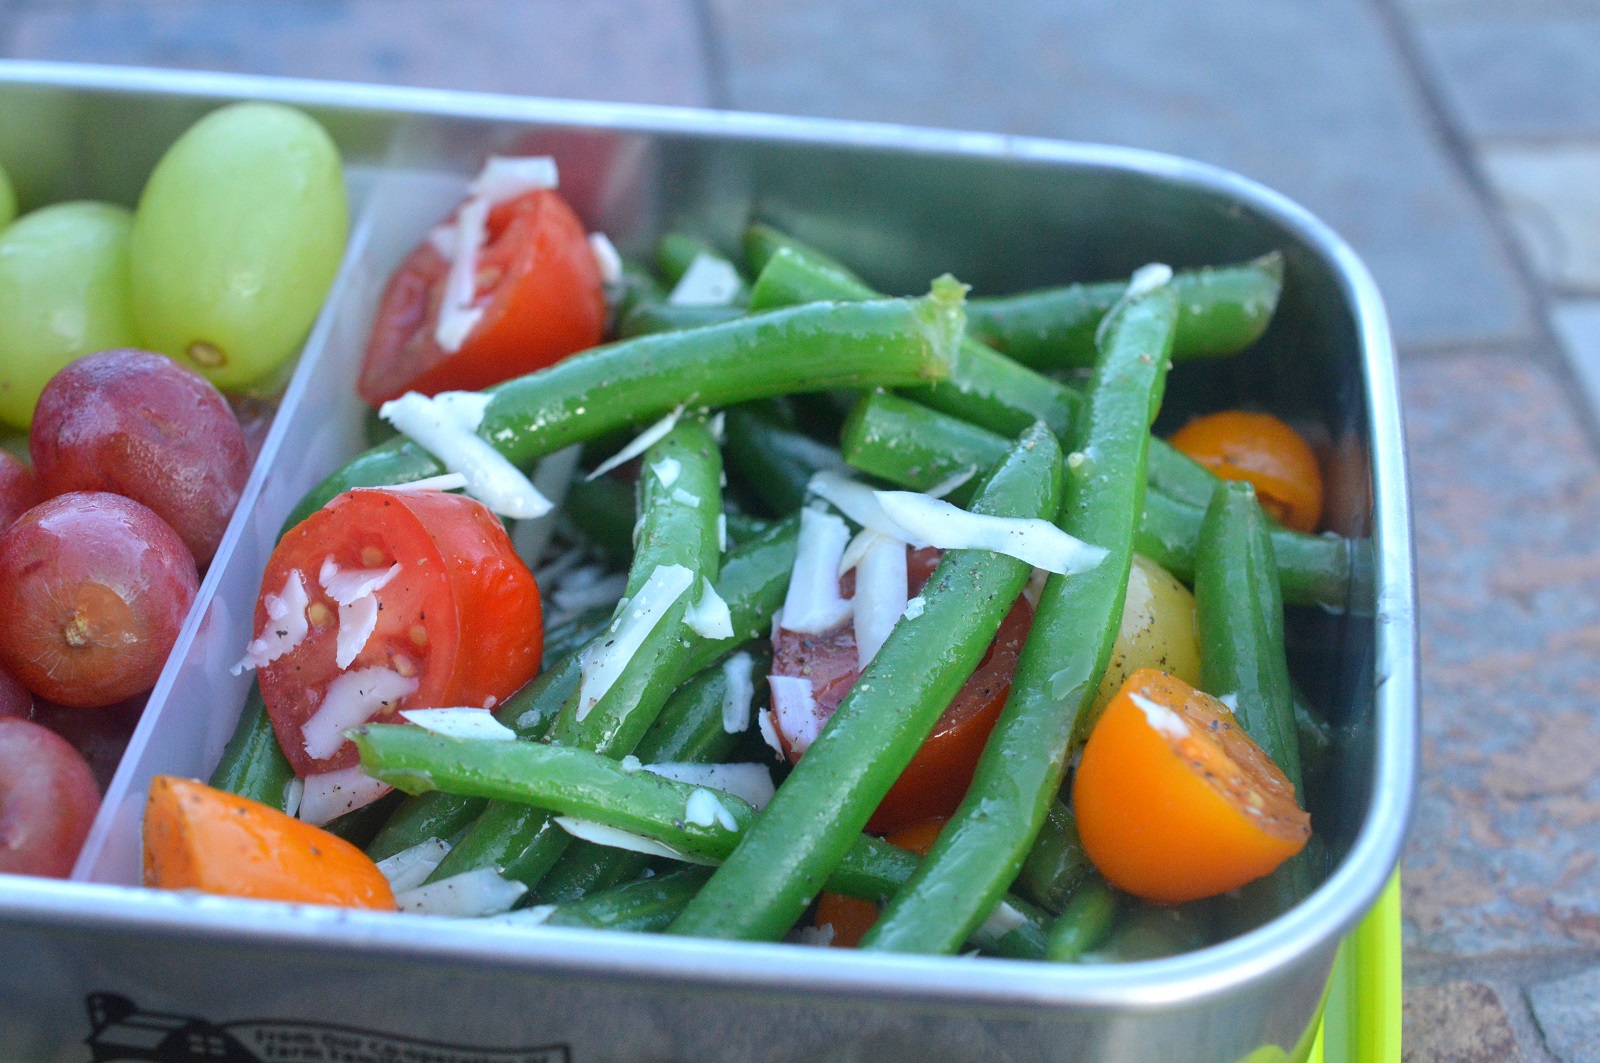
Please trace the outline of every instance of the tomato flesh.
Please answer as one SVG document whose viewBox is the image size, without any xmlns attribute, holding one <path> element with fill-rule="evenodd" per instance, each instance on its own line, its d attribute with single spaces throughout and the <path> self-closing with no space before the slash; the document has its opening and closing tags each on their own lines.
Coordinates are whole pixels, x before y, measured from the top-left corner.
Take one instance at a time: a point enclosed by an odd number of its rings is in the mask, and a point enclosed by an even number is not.
<svg viewBox="0 0 1600 1063">
<path fill-rule="evenodd" d="M 581 222 L 557 192 L 537 189 L 497 205 L 488 213 L 487 240 L 477 259 L 476 305 L 483 316 L 454 353 L 440 347 L 434 335 L 450 263 L 429 240 L 422 242 L 393 275 L 383 297 L 365 356 L 357 391 L 373 407 L 413 390 L 430 395 L 446 390 L 476 390 L 537 370 L 600 342 L 605 324 L 605 298 L 599 270 Z"/>
<path fill-rule="evenodd" d="M 507 697 L 536 673 L 542 650 L 541 606 L 533 575 L 517 556 L 501 523 L 484 505 L 464 496 L 429 491 L 407 492 L 358 489 L 340 496 L 286 534 L 268 561 L 254 618 L 257 635 L 268 631 L 267 595 L 278 595 L 297 570 L 309 598 L 307 635 L 297 646 L 260 670 L 261 691 L 280 744 L 296 772 L 303 776 L 353 766 L 358 759 L 354 746 L 345 741 L 332 756 L 317 758 L 307 752 L 302 726 L 316 713 L 330 683 L 343 671 L 336 661 L 339 607 L 318 580 L 328 558 L 342 570 L 384 570 L 397 563 L 400 571 L 374 594 L 378 603 L 377 625 L 347 670 L 382 667 L 417 683 L 415 691 L 384 708 L 384 716 L 408 708 L 482 706 Z"/>
<path fill-rule="evenodd" d="M 934 729 L 869 820 L 868 831 L 887 832 L 952 814 L 965 794 L 985 744 L 1007 696 L 1019 653 L 1031 625 L 1032 609 L 1020 598 L 1007 614 L 985 656 L 936 723 Z M 852 625 L 848 622 L 833 630 L 816 636 L 778 629 L 775 636 L 773 675 L 806 677 L 812 683 L 817 731 L 826 723 L 859 677 L 857 649 Z M 940 551 L 928 547 L 908 552 L 908 595 L 918 595 L 939 561 Z M 774 712 L 771 718 L 789 761 L 797 762 L 806 749 L 800 736 L 787 733 Z M 841 593 L 849 597 L 853 590 L 853 572 L 841 579 Z"/>
</svg>

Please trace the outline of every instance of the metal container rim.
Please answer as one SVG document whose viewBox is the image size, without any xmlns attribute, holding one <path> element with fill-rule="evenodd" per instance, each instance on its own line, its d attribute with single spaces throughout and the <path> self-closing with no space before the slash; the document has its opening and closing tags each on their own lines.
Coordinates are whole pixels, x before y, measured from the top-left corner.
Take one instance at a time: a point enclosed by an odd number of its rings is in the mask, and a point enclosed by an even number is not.
<svg viewBox="0 0 1600 1063">
<path fill-rule="evenodd" d="M 1321 256 L 1335 276 L 1355 325 L 1366 391 L 1372 468 L 1377 690 L 1372 791 L 1363 826 L 1338 869 L 1298 907 L 1249 934 L 1178 957 L 1084 968 L 1003 960 L 836 953 L 830 950 L 536 927 L 513 931 L 498 925 L 162 893 L 129 887 L 0 876 L 0 917 L 23 922 L 328 949 L 357 947 L 376 954 L 493 964 L 509 962 L 649 981 L 694 979 L 705 984 L 948 1000 L 1000 1006 L 1039 1005 L 1135 1010 L 1198 1005 L 1215 996 L 1244 991 L 1317 950 L 1330 950 L 1374 902 L 1397 865 L 1414 794 L 1418 744 L 1414 565 L 1397 376 L 1392 339 L 1382 298 L 1368 269 L 1348 244 L 1308 210 L 1276 191 L 1218 166 L 1144 149 L 988 133 L 657 105 L 604 103 L 234 74 L 0 59 L 0 84 L 118 93 L 258 100 L 401 115 L 426 115 L 731 140 L 755 140 L 981 159 L 1128 173 L 1224 195 L 1296 235 Z"/>
</svg>

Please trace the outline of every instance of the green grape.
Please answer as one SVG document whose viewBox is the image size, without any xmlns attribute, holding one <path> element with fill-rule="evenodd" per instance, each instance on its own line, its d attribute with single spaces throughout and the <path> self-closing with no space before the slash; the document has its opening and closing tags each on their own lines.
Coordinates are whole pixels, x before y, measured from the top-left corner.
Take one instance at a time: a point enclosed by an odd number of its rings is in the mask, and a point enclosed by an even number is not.
<svg viewBox="0 0 1600 1063">
<path fill-rule="evenodd" d="M 138 345 L 138 336 L 130 308 L 128 285 L 128 247 L 133 218 L 125 208 L 101 203 L 82 201 L 50 206 L 23 216 L 0 233 L 0 421 L 17 429 L 28 429 L 40 391 L 55 373 L 77 357 L 105 349 Z"/>
<path fill-rule="evenodd" d="M 12 184 L 3 167 L 0 167 L 0 231 L 8 226 L 16 218 L 17 208 L 16 195 Z"/>
<path fill-rule="evenodd" d="M 338 150 L 326 132 L 303 112 L 279 105 L 247 103 L 225 107 L 202 118 L 171 146 L 149 178 L 136 211 L 131 250 L 131 286 L 135 318 L 147 345 L 201 372 L 220 388 L 237 390 L 272 386 L 302 343 L 336 274 L 348 233 L 348 211 Z"/>
</svg>

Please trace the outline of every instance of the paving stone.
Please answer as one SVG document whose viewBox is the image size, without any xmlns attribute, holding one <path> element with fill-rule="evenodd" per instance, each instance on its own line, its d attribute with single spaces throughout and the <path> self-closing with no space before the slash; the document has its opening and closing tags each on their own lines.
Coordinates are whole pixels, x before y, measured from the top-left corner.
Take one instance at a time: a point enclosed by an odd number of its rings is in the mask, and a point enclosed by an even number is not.
<svg viewBox="0 0 1600 1063">
<path fill-rule="evenodd" d="M 1528 996 L 1535 1019 L 1551 1053 L 1563 1063 L 1600 1063 L 1600 967 L 1572 977 L 1536 986 L 1529 990 Z"/>
<path fill-rule="evenodd" d="M 1520 1063 L 1522 1057 L 1505 1011 L 1493 989 L 1481 983 L 1458 981 L 1436 985 L 1407 987 L 1404 997 L 1402 1063 Z"/>
<path fill-rule="evenodd" d="M 701 38 L 691 0 L 450 0 L 188 0 L 184 2 L 90 0 L 86 2 L 16 5 L 10 14 L 5 53 L 15 57 L 208 69 L 620 101 L 701 105 L 710 101 Z"/>
<path fill-rule="evenodd" d="M 733 107 L 1083 139 L 1162 149 L 1221 164 L 1263 181 L 1308 204 L 1352 242 L 1375 270 L 1403 344 L 1526 336 L 1532 325 L 1526 299 L 1480 208 L 1430 129 L 1425 110 L 1372 5 L 1361 0 L 1213 0 L 1172 4 L 1151 0 L 1118 4 L 943 0 L 891 5 L 864 0 L 823 0 L 798 6 L 777 0 L 711 0 Z"/>
<path fill-rule="evenodd" d="M 1600 13 L 1591 5 L 1587 14 L 1539 14 L 1525 10 L 1438 24 L 1423 23 L 1416 34 L 1457 117 L 1468 134 L 1474 138 L 1591 135 L 1600 131 L 1600 35 Z"/>
<path fill-rule="evenodd" d="M 1600 291 L 1600 146 L 1579 144 L 1559 144 L 1550 146 L 1493 148 L 1483 152 L 1484 167 L 1536 271 L 1548 282 L 1565 288 Z"/>
<path fill-rule="evenodd" d="M 1404 898 L 1408 947 L 1424 954 L 1455 957 L 1600 946 L 1600 661 L 1600 466 L 1563 381 L 1531 359 L 1498 354 L 1417 360 L 1402 366 L 1420 584 L 1423 744 L 1418 802 L 1405 857 Z"/>
<path fill-rule="evenodd" d="M 1551 321 L 1568 361 L 1584 390 L 1591 409 L 1600 411 L 1600 300 L 1560 302 L 1551 309 Z"/>
</svg>

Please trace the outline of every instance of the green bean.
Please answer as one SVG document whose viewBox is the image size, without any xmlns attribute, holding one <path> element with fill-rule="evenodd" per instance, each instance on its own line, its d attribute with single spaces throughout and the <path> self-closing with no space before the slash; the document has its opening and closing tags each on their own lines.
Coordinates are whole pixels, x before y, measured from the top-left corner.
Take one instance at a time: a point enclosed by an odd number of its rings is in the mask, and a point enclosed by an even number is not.
<svg viewBox="0 0 1600 1063">
<path fill-rule="evenodd" d="M 611 609 L 604 607 L 598 607 L 577 615 L 546 631 L 542 652 L 542 668 L 549 668 L 553 663 L 580 649 L 593 638 L 608 627 L 611 619 Z"/>
<path fill-rule="evenodd" d="M 660 875 L 638 879 L 572 900 L 554 903 L 555 907 L 537 921 L 543 925 L 638 932 L 659 932 L 670 923 L 709 877 L 710 868 L 691 866 Z"/>
<path fill-rule="evenodd" d="M 895 396 L 876 393 L 865 397 L 853 411 L 841 437 L 841 451 L 848 465 L 910 489 L 927 490 L 951 474 L 970 469 L 987 470 L 1003 455 L 1007 443 L 1000 435 Z M 1272 525 L 1270 532 L 1284 596 L 1289 602 L 1343 610 L 1351 590 L 1351 543 L 1333 534 L 1313 536 Z M 1134 549 L 1187 583 L 1193 583 L 1196 545 L 1205 509 L 1177 501 L 1152 484 L 1145 497 L 1145 511 Z M 1204 472 L 1213 486 L 1219 481 Z"/>
<path fill-rule="evenodd" d="M 703 256 L 728 265 L 737 274 L 737 267 L 725 256 L 710 244 L 696 236 L 672 231 L 662 236 L 658 242 L 656 252 L 656 265 L 667 283 L 676 286 L 696 259 Z M 748 287 L 741 278 L 740 285 L 734 299 L 735 303 L 742 304 L 748 300 Z"/>
<path fill-rule="evenodd" d="M 1310 535 L 1268 523 L 1267 534 L 1271 544 L 1283 599 L 1292 603 L 1343 611 L 1359 590 L 1354 584 L 1353 555 L 1357 545 L 1332 533 Z M 1194 584 L 1200 529 L 1206 510 L 1174 499 L 1153 489 L 1147 493 L 1142 524 L 1135 541 L 1136 550 L 1187 583 Z"/>
<path fill-rule="evenodd" d="M 1094 334 L 1104 315 L 1121 296 L 1127 285 L 1116 281 L 1091 284 L 1076 284 L 1001 297 L 972 299 L 969 304 L 968 334 L 1023 364 L 1040 369 L 1089 368 L 1095 357 Z M 1246 263 L 1178 272 L 1171 283 L 1180 306 L 1172 351 L 1175 362 L 1237 353 L 1260 338 L 1270 321 L 1282 290 L 1283 262 L 1281 253 L 1273 252 Z"/>
<path fill-rule="evenodd" d="M 1118 925 L 1104 945 L 1094 952 L 1082 954 L 1079 961 L 1084 963 L 1115 963 L 1157 959 L 1193 951 L 1204 946 L 1210 935 L 1209 921 L 1203 906 L 1192 904 L 1174 908 L 1139 905 Z"/>
<path fill-rule="evenodd" d="M 1177 303 L 1164 284 L 1126 301 L 1110 319 L 1071 456 L 1060 523 L 1065 531 L 1108 551 L 1096 568 L 1070 577 L 1053 576 L 1046 582 L 1006 702 L 985 747 L 964 800 L 940 834 L 916 876 L 897 895 L 862 942 L 863 949 L 949 953 L 959 947 L 1016 876 L 1061 786 L 1068 756 L 1091 707 L 1114 644 L 1131 564 L 1133 535 L 1141 512 L 1148 430 L 1167 370 Z"/>
<path fill-rule="evenodd" d="M 1283 617 L 1271 541 L 1252 486 L 1242 481 L 1221 484 L 1202 524 L 1195 582 L 1198 631 L 1202 658 L 1202 688 L 1220 697 L 1237 697 L 1233 713 L 1242 730 L 1267 754 L 1300 793 L 1302 784 L 1292 691 L 1284 646 Z"/>
<path fill-rule="evenodd" d="M 734 632 L 733 639 L 719 640 L 693 637 L 683 672 L 684 678 L 698 673 L 737 647 L 769 634 L 773 615 L 783 603 L 795 557 L 798 535 L 798 519 L 791 519 L 773 524 L 753 539 L 740 545 L 724 557 L 718 578 L 713 582 L 718 594 L 728 606 Z"/>
<path fill-rule="evenodd" d="M 616 333 L 622 338 L 631 338 L 722 323 L 744 316 L 748 312 L 743 306 L 691 306 L 675 305 L 664 302 L 638 302 L 617 319 Z"/>
<path fill-rule="evenodd" d="M 843 461 L 837 450 L 796 431 L 785 428 L 747 406 L 735 406 L 726 411 L 726 451 L 729 464 L 771 516 L 782 517 L 795 513 L 805 501 L 807 484 L 818 470 L 843 466 Z"/>
<path fill-rule="evenodd" d="M 594 702 L 584 702 L 582 689 L 567 701 L 550 732 L 550 741 L 620 757 L 633 751 L 685 674 L 692 641 L 685 639 L 684 615 L 690 603 L 700 597 L 703 580 L 716 580 L 720 558 L 715 518 L 720 512 L 721 457 L 707 424 L 697 418 L 682 419 L 644 454 L 645 469 L 671 460 L 680 470 L 670 485 L 647 471 L 640 479 L 640 536 L 624 594 L 609 631 L 598 636 L 585 653 L 597 652 L 628 617 L 632 602 L 659 567 L 681 566 L 691 573 L 691 583 L 665 611 L 609 688 Z M 509 802 L 488 806 L 429 877 L 432 882 L 482 867 L 497 867 L 508 876 L 534 888 L 566 848 L 570 839 L 541 812 Z"/>
<path fill-rule="evenodd" d="M 565 446 L 661 415 L 688 401 L 714 407 L 801 390 L 906 385 L 948 374 L 964 321 L 958 285 L 942 283 L 925 299 L 797 307 L 701 328 L 622 341 L 567 358 L 544 370 L 495 386 L 477 434 L 522 468 Z M 422 448 L 409 440 L 396 440 L 358 456 L 312 490 L 292 512 L 285 527 L 293 526 L 337 495 L 353 487 L 394 485 L 442 473 L 442 466 Z"/>
<path fill-rule="evenodd" d="M 686 818 L 687 801 L 699 787 L 625 767 L 621 762 L 585 750 L 542 743 L 452 739 L 406 725 L 368 724 L 352 733 L 365 772 L 410 794 L 441 790 L 482 798 L 527 804 L 631 833 L 665 846 L 690 862 L 715 863 L 725 860 L 758 814 L 752 806 L 734 795 L 718 792 L 713 796 L 736 824 L 731 830 L 717 822 L 702 825 Z M 916 854 L 869 835 L 857 835 L 821 888 L 870 901 L 880 901 L 911 877 L 920 861 Z M 1009 895 L 1003 899 L 1026 920 L 1036 923 L 1020 940 L 1043 940 L 1043 923 L 1034 906 Z"/>
<path fill-rule="evenodd" d="M 1202 658 L 1202 689 L 1228 699 L 1240 727 L 1282 771 L 1303 804 L 1305 792 L 1284 639 L 1283 613 L 1270 537 L 1252 485 L 1241 481 L 1220 484 L 1202 525 L 1196 579 L 1196 619 Z M 1311 868 L 1303 852 L 1266 877 L 1244 886 L 1232 914 L 1244 927 L 1266 921 L 1301 900 L 1311 889 Z"/>
<path fill-rule="evenodd" d="M 322 825 L 322 829 L 359 848 L 368 846 L 407 797 L 399 792 L 389 792 L 375 801 L 347 812 Z"/>
<path fill-rule="evenodd" d="M 635 521 L 635 489 L 631 484 L 613 476 L 601 476 L 593 480 L 578 478 L 571 484 L 562 508 L 563 515 L 596 546 L 609 564 L 619 568 L 630 563 L 633 553 L 633 529 Z"/>
<path fill-rule="evenodd" d="M 1070 805 L 1058 798 L 1051 804 L 1043 824 L 1019 872 L 1014 888 L 1052 913 L 1059 914 L 1081 882 L 1092 870 L 1080 840 L 1074 815 Z"/>
<path fill-rule="evenodd" d="M 986 550 L 946 551 L 921 594 L 925 606 L 920 616 L 902 618 L 738 847 L 667 932 L 696 936 L 776 940 L 789 931 L 919 748 L 946 707 L 981 660 L 1031 572 L 1026 562 Z M 989 478 L 972 505 L 972 512 L 1019 518 L 1049 518 L 1060 504 L 1061 456 L 1053 436 L 1041 425 L 1027 432 Z M 1001 899 L 998 890 L 985 912 Z"/>
<path fill-rule="evenodd" d="M 253 680 L 234 733 L 209 781 L 213 787 L 251 799 L 281 810 L 285 807 L 285 790 L 296 777 L 279 745 L 257 683 Z"/>
<path fill-rule="evenodd" d="M 407 798 L 365 849 L 373 860 L 381 860 L 432 838 L 451 840 L 470 826 L 483 812 L 486 802 L 481 799 L 443 793 L 428 793 Z M 552 664 L 495 710 L 495 718 L 525 740 L 542 739 L 566 702 L 577 690 L 580 680 L 580 663 L 576 652 L 572 652 Z"/>
<path fill-rule="evenodd" d="M 906 388 L 906 393 L 929 407 L 1010 438 L 1036 421 L 1042 421 L 1063 440 L 1070 439 L 1084 399 L 1079 392 L 1013 361 L 970 338 L 962 338 L 956 362 L 948 378 Z M 789 239 L 772 250 L 752 291 L 752 307 L 763 309 L 828 299 L 849 300 L 871 299 L 878 295 L 819 252 Z M 1149 484 L 1203 507 L 1209 500 L 1216 478 L 1212 473 L 1158 438 L 1150 443 L 1147 462 Z"/>
<path fill-rule="evenodd" d="M 723 702 L 729 690 L 726 673 L 720 668 L 707 669 L 675 691 L 633 753 L 644 763 L 715 763 L 724 760 L 735 745 L 738 735 L 725 729 Z M 573 900 L 589 892 L 637 877 L 648 863 L 648 856 L 580 841 L 571 846 L 540 884 L 538 900 L 542 903 L 558 903 Z M 753 670 L 757 676 L 770 671 L 770 658 L 764 654 Z"/>
<path fill-rule="evenodd" d="M 1047 951 L 1048 959 L 1058 962 L 1075 962 L 1104 943 L 1110 935 L 1113 925 L 1122 905 L 1122 898 L 1099 874 L 1091 870 L 1073 892 L 1056 920 L 1049 926 Z"/>
<path fill-rule="evenodd" d="M 730 545 L 736 547 L 752 541 L 762 536 L 773 526 L 772 522 L 755 517 L 741 511 L 725 495 L 724 504 L 724 511 L 728 541 Z"/>
</svg>

